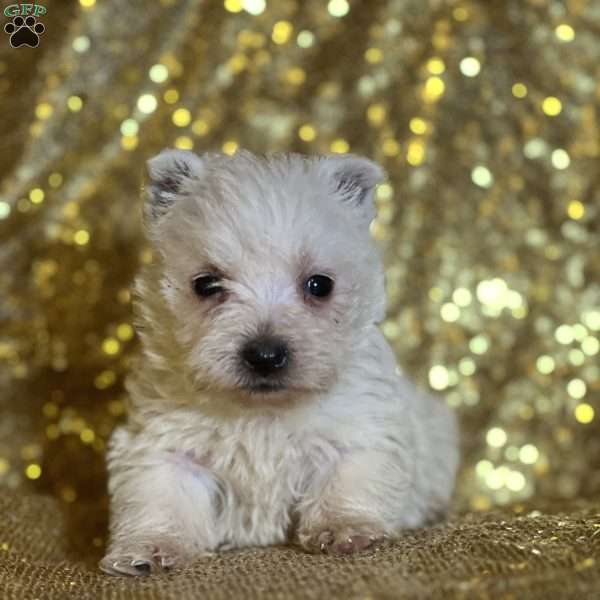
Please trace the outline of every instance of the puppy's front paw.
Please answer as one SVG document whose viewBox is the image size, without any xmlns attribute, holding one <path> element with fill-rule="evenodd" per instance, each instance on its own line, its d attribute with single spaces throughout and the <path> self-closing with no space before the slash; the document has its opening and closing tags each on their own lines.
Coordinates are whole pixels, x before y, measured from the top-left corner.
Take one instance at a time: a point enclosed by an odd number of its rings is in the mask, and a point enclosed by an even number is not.
<svg viewBox="0 0 600 600">
<path fill-rule="evenodd" d="M 298 540 L 301 546 L 306 550 L 313 553 L 324 553 L 334 555 L 344 555 L 353 554 L 374 549 L 388 542 L 389 539 L 387 535 L 378 531 L 370 531 L 366 528 L 351 527 L 326 528 L 315 531 L 300 531 L 298 535 Z"/>
<path fill-rule="evenodd" d="M 133 549 L 116 549 L 102 559 L 99 564 L 99 568 L 104 572 L 110 575 L 144 576 L 150 574 L 168 571 L 182 562 L 182 558 L 171 548 L 156 545 L 154 546 L 143 546 Z"/>
</svg>

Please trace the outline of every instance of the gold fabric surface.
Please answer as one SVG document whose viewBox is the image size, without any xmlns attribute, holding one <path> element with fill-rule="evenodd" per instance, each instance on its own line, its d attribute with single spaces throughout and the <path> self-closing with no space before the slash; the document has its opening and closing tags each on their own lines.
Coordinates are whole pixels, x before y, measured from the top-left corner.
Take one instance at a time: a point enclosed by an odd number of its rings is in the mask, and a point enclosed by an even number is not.
<svg viewBox="0 0 600 600">
<path fill-rule="evenodd" d="M 115 583 L 62 561 L 96 556 L 105 542 L 107 510 L 103 459 L 106 441 L 124 411 L 122 382 L 136 346 L 128 288 L 139 265 L 152 259 L 141 238 L 139 193 L 146 160 L 165 146 L 232 153 L 240 146 L 256 151 L 353 152 L 379 160 L 390 176 L 377 193 L 378 216 L 371 228 L 385 255 L 389 309 L 383 328 L 407 373 L 445 396 L 462 421 L 463 463 L 455 503 L 463 516 L 446 529 L 418 533 L 372 559 L 325 560 L 282 550 L 250 551 L 193 567 L 195 584 L 176 574 L 178 590 L 216 586 L 231 564 L 259 584 L 297 596 L 301 587 L 350 595 L 354 588 L 384 595 L 386 582 L 402 595 L 404 577 L 415 594 L 430 590 L 494 595 L 505 589 L 528 590 L 528 598 L 547 589 L 581 590 L 596 583 L 595 558 L 594 504 L 600 495 L 600 275 L 599 65 L 600 0 L 74 0 L 46 1 L 38 47 L 10 47 L 8 34 L 0 31 L 0 454 L 1 540 L 1 573 L 13 597 L 47 579 L 66 582 L 71 572 L 82 597 L 129 597 L 163 583 Z M 573 513 L 530 520 L 484 513 L 518 502 L 534 506 L 570 502 Z M 54 520 L 57 504 L 28 494 L 52 495 L 69 520 L 65 530 Z M 549 543 L 537 556 L 528 553 L 537 534 Z M 14 22 L 15 4 L 4 3 L 4 23 Z M 53 598 L 69 590 L 56 587 Z"/>
<path fill-rule="evenodd" d="M 310 555 L 289 547 L 247 549 L 199 559 L 190 566 L 168 574 L 143 578 L 115 578 L 98 573 L 90 554 L 86 563 L 70 548 L 67 534 L 74 526 L 54 498 L 10 493 L 0 496 L 0 510 L 11 517 L 0 522 L 0 597 L 4 600 L 15 600 L 76 598 L 80 600 L 131 600 L 264 599 L 311 599 L 338 598 L 346 600 L 444 598 L 537 599 L 597 598 L 600 587 L 600 535 L 600 513 L 588 503 L 573 504 L 568 512 L 556 511 L 545 513 L 519 507 L 518 512 L 506 510 L 452 517 L 446 525 L 407 533 L 392 545 L 372 553 L 340 558 Z"/>
<path fill-rule="evenodd" d="M 0 522 L 0 540 L 9 539 L 10 543 L 0 543 L 0 596 L 7 600 L 76 598 L 94 600 L 106 599 L 189 600 L 208 598 L 216 600 L 276 598 L 343 598 L 348 600 L 407 598 L 525 598 L 529 599 L 596 598 L 600 587 L 600 527 L 600 515 L 595 507 L 582 503 L 565 513 L 548 514 L 526 510 L 482 513 L 450 519 L 444 526 L 408 533 L 390 547 L 355 557 L 338 558 L 312 555 L 287 547 L 248 549 L 202 558 L 189 567 L 169 574 L 141 579 L 109 577 L 98 572 L 93 563 L 85 564 L 69 547 L 65 534 L 72 526 L 64 519 L 57 501 L 42 497 L 9 493 L 0 499 L 0 510 L 11 517 Z"/>
</svg>

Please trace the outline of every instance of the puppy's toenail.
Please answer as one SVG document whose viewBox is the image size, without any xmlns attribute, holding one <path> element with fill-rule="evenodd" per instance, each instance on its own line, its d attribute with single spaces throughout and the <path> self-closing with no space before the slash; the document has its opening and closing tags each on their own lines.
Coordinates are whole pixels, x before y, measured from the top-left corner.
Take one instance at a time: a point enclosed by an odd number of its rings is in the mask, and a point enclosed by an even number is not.
<svg viewBox="0 0 600 600">
<path fill-rule="evenodd" d="M 131 563 L 133 567 L 134 567 L 141 573 L 150 573 L 151 567 L 150 563 L 144 560 L 136 560 Z"/>
</svg>

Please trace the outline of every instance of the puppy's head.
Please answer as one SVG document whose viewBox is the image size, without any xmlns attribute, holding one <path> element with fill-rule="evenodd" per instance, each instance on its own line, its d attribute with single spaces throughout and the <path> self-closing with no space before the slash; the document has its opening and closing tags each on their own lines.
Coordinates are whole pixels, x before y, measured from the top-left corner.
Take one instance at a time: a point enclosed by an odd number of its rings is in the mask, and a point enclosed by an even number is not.
<svg viewBox="0 0 600 600">
<path fill-rule="evenodd" d="M 369 236 L 369 225 L 374 215 L 373 190 L 383 175 L 381 168 L 367 159 L 351 156 L 305 157 L 297 154 L 260 158 L 244 150 L 232 156 L 206 155 L 200 157 L 189 151 L 165 150 L 148 162 L 149 180 L 146 190 L 146 219 L 148 235 L 159 258 L 159 277 L 154 290 L 144 284 L 145 293 L 158 294 L 167 308 L 178 348 L 200 387 L 239 392 L 244 397 L 325 391 L 335 382 L 366 327 L 384 316 L 384 296 L 382 267 Z"/>
</svg>

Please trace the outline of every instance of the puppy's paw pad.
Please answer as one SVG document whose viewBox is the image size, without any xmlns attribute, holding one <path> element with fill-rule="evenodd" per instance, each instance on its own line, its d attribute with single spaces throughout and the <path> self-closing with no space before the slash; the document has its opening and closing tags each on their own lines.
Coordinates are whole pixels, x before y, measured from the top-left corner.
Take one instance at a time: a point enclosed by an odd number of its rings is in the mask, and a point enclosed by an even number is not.
<svg viewBox="0 0 600 600">
<path fill-rule="evenodd" d="M 386 543 L 389 539 L 387 535 L 382 533 L 369 533 L 361 531 L 355 531 L 351 529 L 342 529 L 338 530 L 330 529 L 325 529 L 315 534 L 305 533 L 299 533 L 299 542 L 302 547 L 311 552 L 319 552 L 332 555 L 348 555 L 374 549 Z"/>
<path fill-rule="evenodd" d="M 124 553 L 115 552 L 105 557 L 99 564 L 100 569 L 107 574 L 115 575 L 143 576 L 162 572 L 166 572 L 170 570 L 180 563 L 180 558 L 175 552 L 167 550 L 157 546 L 155 546 L 143 551 L 135 553 Z"/>
<path fill-rule="evenodd" d="M 327 548 L 327 552 L 330 554 L 337 554 L 344 555 L 357 553 L 373 549 L 384 544 L 387 540 L 387 536 L 383 535 L 373 535 L 351 534 L 345 539 L 343 539 L 334 543 Z"/>
<path fill-rule="evenodd" d="M 99 567 L 105 574 L 120 576 L 124 575 L 129 576 L 143 576 L 148 575 L 155 570 L 155 566 L 151 558 L 139 557 L 128 555 L 109 555 L 100 560 Z"/>
</svg>

